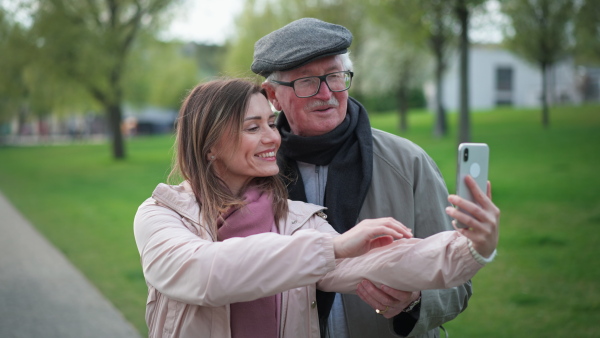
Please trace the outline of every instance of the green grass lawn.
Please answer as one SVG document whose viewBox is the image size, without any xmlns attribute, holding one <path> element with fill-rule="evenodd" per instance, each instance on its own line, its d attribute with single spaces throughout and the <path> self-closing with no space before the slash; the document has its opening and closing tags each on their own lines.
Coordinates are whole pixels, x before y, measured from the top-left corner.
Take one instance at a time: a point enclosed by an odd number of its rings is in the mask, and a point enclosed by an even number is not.
<svg viewBox="0 0 600 338">
<path fill-rule="evenodd" d="M 472 113 L 472 141 L 489 143 L 491 152 L 490 173 L 495 203 L 502 209 L 499 257 L 474 278 L 474 294 L 467 310 L 455 320 L 445 325 L 452 337 L 546 337 L 551 336 L 600 337 L 600 270 L 595 260 L 600 254 L 600 106 L 553 107 L 550 128 L 542 129 L 538 110 L 500 109 L 485 113 Z M 125 161 L 111 160 L 109 145 L 79 145 L 44 147 L 0 148 L 0 189 L 31 222 L 53 243 L 105 294 L 144 335 L 147 331 L 144 321 L 146 289 L 132 232 L 132 221 L 138 205 L 148 197 L 158 182 L 164 181 L 169 170 L 173 136 L 131 139 L 127 142 L 129 158 Z M 431 135 L 432 116 L 424 113 L 410 115 L 410 131 L 403 135 L 423 147 L 440 166 L 449 188 L 453 193 L 456 162 L 456 115 L 449 114 L 451 134 L 439 140 Z M 374 114 L 370 117 L 375 127 L 397 134 L 397 117 L 392 114 Z"/>
</svg>

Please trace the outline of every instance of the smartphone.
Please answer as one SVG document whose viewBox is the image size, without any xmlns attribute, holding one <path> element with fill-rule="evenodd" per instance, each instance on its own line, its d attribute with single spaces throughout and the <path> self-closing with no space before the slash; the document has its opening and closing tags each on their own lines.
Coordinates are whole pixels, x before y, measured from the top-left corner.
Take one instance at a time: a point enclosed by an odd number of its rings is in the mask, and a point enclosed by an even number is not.
<svg viewBox="0 0 600 338">
<path fill-rule="evenodd" d="M 483 143 L 461 143 L 458 148 L 457 171 L 457 176 L 456 187 L 457 195 L 472 202 L 476 203 L 470 191 L 465 182 L 465 177 L 468 175 L 472 176 L 481 190 L 485 193 L 487 190 L 488 172 L 489 160 L 489 148 L 487 144 Z M 457 227 L 463 228 L 467 228 L 467 226 L 457 221 Z M 461 210 L 464 213 L 469 214 L 467 211 Z"/>
</svg>

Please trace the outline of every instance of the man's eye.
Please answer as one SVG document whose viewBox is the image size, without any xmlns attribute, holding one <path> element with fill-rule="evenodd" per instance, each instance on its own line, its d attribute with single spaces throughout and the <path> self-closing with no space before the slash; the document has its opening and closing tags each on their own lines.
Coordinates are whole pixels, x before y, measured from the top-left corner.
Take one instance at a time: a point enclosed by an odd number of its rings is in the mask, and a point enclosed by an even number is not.
<svg viewBox="0 0 600 338">
<path fill-rule="evenodd" d="M 307 78 L 305 79 L 301 79 L 295 82 L 296 85 L 299 86 L 306 87 L 310 86 L 314 84 L 314 78 Z"/>
</svg>

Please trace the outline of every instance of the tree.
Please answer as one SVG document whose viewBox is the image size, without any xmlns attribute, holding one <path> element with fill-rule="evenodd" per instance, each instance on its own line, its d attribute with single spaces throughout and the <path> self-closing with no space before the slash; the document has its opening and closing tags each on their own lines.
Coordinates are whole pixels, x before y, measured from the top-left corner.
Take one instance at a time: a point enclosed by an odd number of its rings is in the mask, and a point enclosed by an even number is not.
<svg viewBox="0 0 600 338">
<path fill-rule="evenodd" d="M 399 115 L 399 129 L 403 132 L 408 130 L 409 95 L 412 89 L 421 86 L 424 81 L 425 68 L 428 64 L 427 52 L 417 45 L 409 43 L 404 37 L 409 32 L 393 32 L 389 30 L 382 29 L 381 20 L 376 24 L 367 24 L 364 31 L 365 35 L 371 37 L 363 42 L 360 53 L 355 59 L 356 68 L 365 70 L 361 72 L 361 80 L 357 86 L 361 93 L 379 96 L 388 93 L 394 94 Z"/>
<path fill-rule="evenodd" d="M 578 61 L 583 63 L 600 65 L 600 3 L 596 0 L 581 0 L 577 9 L 574 22 L 575 34 L 575 39 L 576 43 L 575 50 Z"/>
<path fill-rule="evenodd" d="M 85 106 L 85 100 L 80 99 L 81 90 L 67 81 L 60 74 L 48 72 L 46 68 L 41 66 L 37 61 L 38 59 L 36 42 L 32 37 L 30 31 L 24 23 L 12 18 L 19 16 L 0 6 L 0 53 L 3 57 L 0 63 L 0 122 L 5 122 L 17 116 L 17 133 L 22 134 L 24 123 L 35 117 L 42 118 L 50 113 L 51 107 L 60 107 L 66 109 Z M 20 7 L 12 10 L 19 13 Z"/>
<path fill-rule="evenodd" d="M 455 0 L 454 5 L 454 12 L 460 26 L 459 49 L 459 73 L 460 83 L 459 90 L 460 94 L 459 103 L 459 114 L 458 143 L 469 142 L 471 138 L 470 123 L 469 94 L 469 52 L 470 48 L 469 33 L 469 29 L 470 15 L 475 8 L 483 4 L 486 0 Z"/>
<path fill-rule="evenodd" d="M 360 31 L 359 26 L 362 22 L 361 17 L 360 6 L 341 0 L 316 0 L 308 2 L 304 0 L 268 0 L 262 1 L 246 0 L 242 11 L 236 19 L 236 32 L 233 38 L 229 39 L 227 43 L 228 51 L 224 65 L 224 69 L 227 73 L 235 75 L 254 76 L 249 69 L 253 59 L 254 43 L 265 35 L 297 19 L 305 17 L 313 17 L 318 19 L 345 26 L 353 33 L 355 42 L 360 39 L 358 35 Z M 355 52 L 357 44 L 353 43 L 351 49 Z"/>
<path fill-rule="evenodd" d="M 455 24 L 450 15 L 451 9 L 451 3 L 443 0 L 432 0 L 420 2 L 424 11 L 423 22 L 428 32 L 428 44 L 435 59 L 436 115 L 436 122 L 434 130 L 434 134 L 438 137 L 445 136 L 448 131 L 446 113 L 443 104 L 443 94 L 442 87 L 443 79 L 447 66 L 447 56 L 454 44 L 456 39 L 453 28 Z"/>
<path fill-rule="evenodd" d="M 441 137 L 447 134 L 447 120 L 444 105 L 442 85 L 444 76 L 447 66 L 448 53 L 454 48 L 456 37 L 456 21 L 453 16 L 453 2 L 444 0 L 381 0 L 370 3 L 371 5 L 368 11 L 371 15 L 371 20 L 376 22 L 382 31 L 389 31 L 395 35 L 395 39 L 400 39 L 404 48 L 416 49 L 422 52 L 427 48 L 432 55 L 434 63 L 435 93 L 435 118 L 434 135 Z M 382 53 L 394 53 L 397 51 L 385 50 Z M 419 76 L 416 71 L 412 76 Z"/>
<path fill-rule="evenodd" d="M 136 60 L 127 67 L 124 78 L 124 95 L 128 104 L 139 107 L 153 106 L 178 110 L 187 91 L 194 87 L 198 82 L 198 74 L 197 45 L 189 43 L 157 41 L 153 36 L 142 36 L 134 46 L 131 52 L 131 60 Z"/>
<path fill-rule="evenodd" d="M 0 7 L 0 53 L 2 57 L 0 64 L 0 123 L 8 121 L 12 116 L 11 112 L 20 110 L 24 104 L 27 94 L 27 90 L 21 69 L 25 67 L 27 62 L 24 51 L 27 39 L 25 30 L 20 25 L 9 20 L 9 14 L 4 8 Z"/>
<path fill-rule="evenodd" d="M 112 154 L 115 159 L 125 159 L 125 148 L 121 130 L 123 94 L 123 75 L 127 65 L 127 59 L 136 38 L 142 29 L 151 27 L 160 12 L 173 1 L 166 0 L 109 0 L 89 1 L 67 0 L 50 0 L 37 2 L 30 0 L 36 4 L 31 31 L 37 44 L 38 62 L 49 72 L 63 75 L 84 90 L 86 94 L 95 99 L 105 112 L 112 136 Z"/>
<path fill-rule="evenodd" d="M 503 13 L 507 15 L 511 22 L 510 26 L 506 30 L 506 43 L 509 48 L 527 60 L 538 65 L 542 76 L 541 102 L 542 106 L 542 124 L 545 129 L 549 126 L 548 82 L 547 77 L 548 72 L 554 63 L 566 56 L 571 49 L 571 43 L 568 28 L 573 18 L 574 0 L 505 0 L 501 7 Z"/>
<path fill-rule="evenodd" d="M 254 76 L 250 69 L 253 59 L 254 47 L 254 43 L 263 36 L 287 23 L 277 12 L 279 5 L 266 0 L 263 7 L 258 7 L 255 0 L 245 0 L 244 7 L 235 21 L 235 35 L 226 42 L 227 53 L 224 60 L 223 69 L 227 74 L 235 76 Z"/>
</svg>

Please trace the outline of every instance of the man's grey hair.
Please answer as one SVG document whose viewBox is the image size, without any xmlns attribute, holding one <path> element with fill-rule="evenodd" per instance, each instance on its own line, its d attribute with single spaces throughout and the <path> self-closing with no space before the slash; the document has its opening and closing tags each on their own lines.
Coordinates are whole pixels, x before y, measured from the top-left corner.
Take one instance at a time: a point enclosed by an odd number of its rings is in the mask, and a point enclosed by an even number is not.
<svg viewBox="0 0 600 338">
<path fill-rule="evenodd" d="M 350 52 L 345 52 L 347 53 L 340 54 L 338 55 L 342 61 L 342 65 L 344 70 L 352 71 L 353 69 L 353 64 L 351 59 L 350 58 Z M 285 71 L 276 71 L 272 73 L 265 79 L 265 82 L 269 82 L 274 85 L 278 84 L 271 81 L 273 80 L 280 80 L 281 78 L 281 73 Z"/>
</svg>

